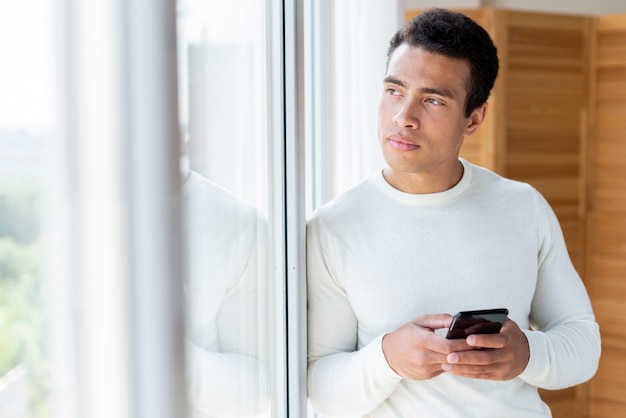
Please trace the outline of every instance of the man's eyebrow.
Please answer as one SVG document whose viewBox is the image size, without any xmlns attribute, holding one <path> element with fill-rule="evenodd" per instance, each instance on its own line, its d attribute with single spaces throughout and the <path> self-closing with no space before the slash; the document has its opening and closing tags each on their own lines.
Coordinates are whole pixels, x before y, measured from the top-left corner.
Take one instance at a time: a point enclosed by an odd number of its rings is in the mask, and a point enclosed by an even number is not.
<svg viewBox="0 0 626 418">
<path fill-rule="evenodd" d="M 441 95 L 442 97 L 455 98 L 456 96 L 452 90 L 446 88 L 424 87 L 420 89 L 421 93 Z M 383 79 L 384 83 L 389 83 L 398 85 L 402 87 L 406 88 L 407 86 L 405 82 L 393 76 L 388 76 Z"/>
<path fill-rule="evenodd" d="M 404 87 L 406 87 L 406 84 L 401 80 L 393 76 L 388 76 L 383 79 L 384 83 L 390 83 L 398 85 Z"/>
<path fill-rule="evenodd" d="M 450 98 L 455 98 L 456 96 L 452 90 L 445 88 L 439 88 L 425 87 L 419 90 L 423 93 L 434 94 Z"/>
</svg>

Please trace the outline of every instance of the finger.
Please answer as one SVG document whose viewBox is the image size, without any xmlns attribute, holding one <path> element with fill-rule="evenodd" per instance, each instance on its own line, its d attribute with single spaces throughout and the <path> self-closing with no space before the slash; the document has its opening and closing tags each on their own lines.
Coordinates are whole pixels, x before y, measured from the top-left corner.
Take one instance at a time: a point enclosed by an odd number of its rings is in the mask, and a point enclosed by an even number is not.
<svg viewBox="0 0 626 418">
<path fill-rule="evenodd" d="M 466 377 L 476 379 L 501 380 L 501 378 L 498 369 L 492 366 L 459 365 L 443 364 L 442 369 L 446 372 L 453 374 L 457 376 Z"/>
<path fill-rule="evenodd" d="M 517 323 L 509 318 L 506 318 L 505 322 L 504 322 L 502 327 L 500 333 L 508 334 L 512 333 L 521 332 L 521 330 Z"/>
<path fill-rule="evenodd" d="M 436 353 L 426 350 L 421 350 L 413 353 L 407 360 L 406 377 L 418 380 L 431 379 L 445 372 L 441 367 L 441 364 L 445 362 L 446 358 L 444 354 Z"/>
<path fill-rule="evenodd" d="M 438 368 L 442 363 L 447 363 L 447 354 L 442 353 L 438 353 L 433 351 L 424 350 L 417 355 L 414 360 L 417 364 L 424 365 L 430 365 L 434 367 L 434 368 Z"/>
<path fill-rule="evenodd" d="M 425 315 L 418 318 L 413 321 L 415 328 L 420 335 L 419 339 L 424 349 L 437 353 L 446 355 L 452 351 L 459 350 L 470 349 L 464 342 L 453 346 L 451 348 L 444 338 L 436 334 L 434 330 L 450 327 L 452 316 L 448 314 L 434 314 L 432 315 Z"/>
<path fill-rule="evenodd" d="M 506 371 L 498 353 L 499 350 L 475 350 L 471 352 L 451 353 L 446 360 L 449 362 L 442 365 L 442 369 L 450 373 L 460 376 L 484 379 L 494 379 L 501 380 L 501 377 Z"/>
<path fill-rule="evenodd" d="M 452 320 L 452 316 L 448 314 L 436 314 L 432 315 L 425 315 L 418 318 L 413 322 L 421 327 L 426 328 L 433 330 L 447 328 L 450 326 Z"/>
<path fill-rule="evenodd" d="M 507 340 L 506 335 L 498 333 L 500 334 L 475 334 L 471 335 L 466 338 L 466 342 L 469 346 L 477 348 L 505 348 Z"/>
<path fill-rule="evenodd" d="M 477 349 L 466 344 L 464 340 L 461 339 L 457 340 L 448 340 L 437 335 L 435 338 L 424 342 L 424 348 L 433 353 L 437 354 L 436 361 L 447 362 L 447 357 L 450 353 L 471 351 Z"/>
<path fill-rule="evenodd" d="M 468 345 L 473 347 L 492 348 L 504 348 L 512 339 L 516 333 L 522 333 L 515 322 L 508 318 L 507 317 L 499 333 L 491 334 L 474 334 L 466 338 Z"/>
<path fill-rule="evenodd" d="M 461 365 L 478 366 L 485 366 L 499 364 L 505 359 L 506 353 L 501 350 L 471 350 L 467 351 L 455 352 L 446 355 L 446 362 L 453 365 L 457 364 Z"/>
</svg>

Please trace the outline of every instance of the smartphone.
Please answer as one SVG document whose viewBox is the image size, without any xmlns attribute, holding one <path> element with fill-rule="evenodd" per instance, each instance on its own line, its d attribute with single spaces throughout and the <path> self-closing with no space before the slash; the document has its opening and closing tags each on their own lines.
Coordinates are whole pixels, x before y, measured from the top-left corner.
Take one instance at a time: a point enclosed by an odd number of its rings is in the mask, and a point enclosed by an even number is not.
<svg viewBox="0 0 626 418">
<path fill-rule="evenodd" d="M 504 308 L 493 309 L 457 312 L 454 316 L 450 327 L 446 336 L 447 339 L 456 339 L 465 338 L 472 334 L 491 334 L 499 332 L 508 315 L 508 309 Z"/>
</svg>

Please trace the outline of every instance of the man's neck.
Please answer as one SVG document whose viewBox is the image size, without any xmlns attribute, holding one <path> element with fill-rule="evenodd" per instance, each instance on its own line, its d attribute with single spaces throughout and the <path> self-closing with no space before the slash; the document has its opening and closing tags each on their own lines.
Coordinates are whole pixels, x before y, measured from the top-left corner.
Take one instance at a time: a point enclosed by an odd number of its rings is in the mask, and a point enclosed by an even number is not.
<svg viewBox="0 0 626 418">
<path fill-rule="evenodd" d="M 406 193 L 415 194 L 428 194 L 442 192 L 450 189 L 456 185 L 463 178 L 464 168 L 462 163 L 459 161 L 454 167 L 442 175 L 440 172 L 431 171 L 427 171 L 416 173 L 406 173 L 396 171 L 390 168 L 386 168 L 383 172 L 383 176 L 387 183 L 396 189 Z"/>
</svg>

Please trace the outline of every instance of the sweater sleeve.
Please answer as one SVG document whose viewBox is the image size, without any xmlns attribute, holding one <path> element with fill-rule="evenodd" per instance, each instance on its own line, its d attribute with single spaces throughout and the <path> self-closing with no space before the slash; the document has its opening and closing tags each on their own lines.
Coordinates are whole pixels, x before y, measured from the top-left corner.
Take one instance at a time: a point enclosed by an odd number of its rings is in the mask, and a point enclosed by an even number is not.
<svg viewBox="0 0 626 418">
<path fill-rule="evenodd" d="M 532 304 L 530 321 L 531 330 L 525 331 L 530 347 L 530 360 L 525 370 L 520 377 L 531 385 L 547 389 L 560 389 L 581 383 L 591 378 L 597 370 L 601 350 L 599 327 L 595 320 L 590 301 L 584 285 L 571 262 L 557 218 L 543 197 L 537 194 L 537 217 L 539 224 L 539 238 L 541 246 L 536 290 Z"/>
<path fill-rule="evenodd" d="M 204 252 L 201 245 L 188 249 L 194 260 L 210 260 L 210 262 L 189 269 L 188 306 L 185 348 L 186 360 L 186 380 L 189 404 L 195 411 L 208 416 L 245 416 L 262 413 L 268 406 L 266 348 L 266 297 L 266 245 L 267 223 L 264 216 L 257 210 L 240 209 L 231 211 L 229 221 L 222 224 L 227 231 L 228 240 L 220 241 L 222 252 Z M 215 239 L 204 228 L 197 227 L 203 240 Z"/>
<path fill-rule="evenodd" d="M 364 415 L 374 409 L 393 392 L 402 378 L 389 367 L 382 350 L 382 334 L 359 350 L 357 349 L 358 329 L 357 321 L 346 294 L 339 281 L 333 276 L 334 263 L 331 243 L 324 235 L 325 230 L 321 219 L 318 217 L 311 220 L 307 228 L 308 333 L 308 393 L 310 402 L 316 411 L 326 416 Z"/>
</svg>

